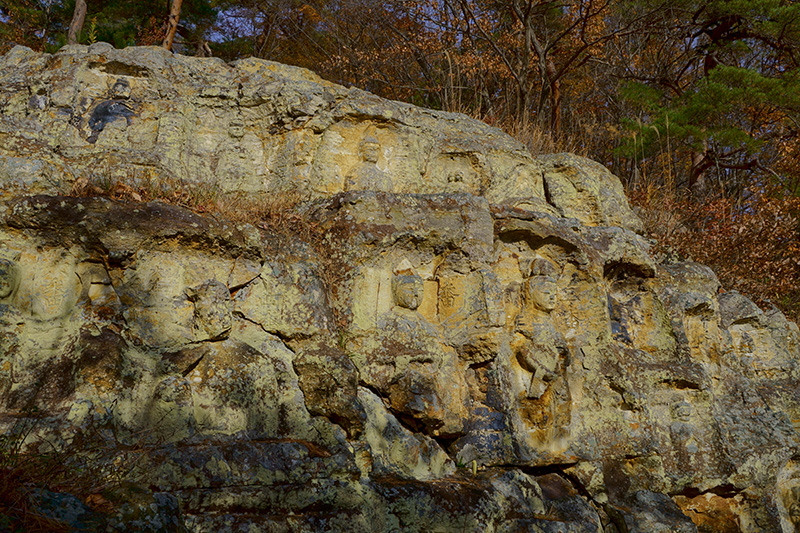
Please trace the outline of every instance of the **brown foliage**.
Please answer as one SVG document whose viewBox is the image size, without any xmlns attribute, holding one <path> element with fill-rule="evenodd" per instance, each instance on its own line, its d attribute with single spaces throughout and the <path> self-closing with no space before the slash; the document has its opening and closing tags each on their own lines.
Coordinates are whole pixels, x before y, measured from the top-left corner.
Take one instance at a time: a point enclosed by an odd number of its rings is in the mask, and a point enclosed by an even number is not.
<svg viewBox="0 0 800 533">
<path fill-rule="evenodd" d="M 240 193 L 224 193 L 212 187 L 199 187 L 168 179 L 158 180 L 137 180 L 129 177 L 125 179 L 109 179 L 99 183 L 82 178 L 75 182 L 70 195 L 82 197 L 102 196 L 121 201 L 145 202 L 158 201 L 185 208 L 208 216 L 221 218 L 236 223 L 251 223 L 261 231 L 266 252 L 275 254 L 291 249 L 296 244 L 308 244 L 320 266 L 317 273 L 325 286 L 331 301 L 336 301 L 338 287 L 346 275 L 348 266 L 330 250 L 330 243 L 325 240 L 326 232 L 317 224 L 299 212 L 298 208 L 309 199 L 295 191 L 285 191 L 281 194 L 259 195 Z M 337 326 L 342 327 L 346 322 L 343 311 L 332 305 Z"/>
<path fill-rule="evenodd" d="M 79 197 L 102 196 L 121 201 L 143 202 L 158 201 L 189 209 L 197 213 L 218 216 L 233 222 L 250 223 L 264 231 L 283 238 L 299 238 L 307 242 L 314 242 L 316 238 L 316 228 L 296 212 L 295 208 L 306 199 L 296 192 L 288 191 L 281 194 L 259 195 L 240 193 L 224 193 L 213 187 L 199 187 L 194 184 L 186 184 L 176 180 L 164 179 L 159 180 L 111 179 L 100 182 L 92 182 L 85 178 L 81 178 L 74 183 L 70 195 Z"/>
<path fill-rule="evenodd" d="M 677 197 L 662 190 L 640 189 L 631 192 L 631 201 L 640 208 L 648 233 L 657 240 L 659 251 L 669 253 L 673 251 L 711 267 L 716 272 L 725 289 L 735 289 L 747 295 L 763 307 L 773 303 L 796 322 L 800 315 L 800 197 L 777 197 L 754 190 L 749 191 L 749 202 L 737 202 L 730 198 L 705 198 L 697 200 Z"/>
</svg>

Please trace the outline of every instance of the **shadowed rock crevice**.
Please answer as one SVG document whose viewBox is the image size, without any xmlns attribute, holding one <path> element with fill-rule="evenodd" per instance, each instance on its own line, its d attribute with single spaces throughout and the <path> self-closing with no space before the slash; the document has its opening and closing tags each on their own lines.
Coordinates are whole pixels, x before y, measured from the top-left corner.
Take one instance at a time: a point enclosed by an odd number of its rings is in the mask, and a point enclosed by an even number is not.
<svg viewBox="0 0 800 533">
<path fill-rule="evenodd" d="M 687 487 L 680 491 L 679 493 L 671 494 L 671 496 L 684 496 L 688 498 L 695 498 L 698 496 L 705 494 L 713 494 L 725 498 L 731 498 L 742 492 L 741 490 L 730 484 L 726 484 L 712 487 L 704 490 L 701 490 L 695 487 Z"/>
<path fill-rule="evenodd" d="M 597 163 L 567 153 L 533 157 L 520 143 L 485 124 L 460 115 L 424 110 L 325 82 L 309 71 L 250 58 L 233 63 L 175 55 L 158 48 L 116 49 L 101 44 L 66 47 L 51 56 L 15 47 L 0 62 L 0 430 L 35 421 L 42 428 L 28 439 L 31 452 L 46 438 L 69 451 L 69 439 L 102 420 L 98 443 L 139 455 L 125 482 L 132 488 L 108 512 L 121 521 L 126 509 L 145 509 L 187 531 L 390 531 L 789 532 L 800 522 L 800 330 L 775 309 L 761 310 L 744 295 L 721 286 L 711 269 L 689 261 L 656 262 L 618 179 Z M 190 192 L 205 194 L 196 211 L 146 198 L 186 199 Z M 112 453 L 97 471 L 119 472 Z M 91 196 L 106 191 L 121 199 Z"/>
</svg>

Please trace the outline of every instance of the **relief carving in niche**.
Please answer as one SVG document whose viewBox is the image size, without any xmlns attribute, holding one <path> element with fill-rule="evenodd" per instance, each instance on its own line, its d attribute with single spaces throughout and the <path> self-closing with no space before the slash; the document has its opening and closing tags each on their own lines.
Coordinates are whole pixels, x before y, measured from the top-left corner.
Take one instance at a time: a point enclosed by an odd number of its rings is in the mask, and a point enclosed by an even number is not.
<svg viewBox="0 0 800 533">
<path fill-rule="evenodd" d="M 392 411 L 407 423 L 429 434 L 443 436 L 459 434 L 463 429 L 468 391 L 464 379 L 464 371 L 454 349 L 444 344 L 440 328 L 431 322 L 425 307 L 430 306 L 425 293 L 431 288 L 407 259 L 403 259 L 391 272 L 390 293 L 391 307 L 379 316 L 377 326 L 381 339 L 380 346 L 366 357 L 360 368 L 362 378 L 377 390 L 387 400 Z"/>
<path fill-rule="evenodd" d="M 684 456 L 697 453 L 699 449 L 694 433 L 694 427 L 692 423 L 692 419 L 694 412 L 694 407 L 685 398 L 677 397 L 671 406 L 671 412 L 672 422 L 670 426 L 670 435 L 672 443 L 679 456 Z"/>
<path fill-rule="evenodd" d="M 208 280 L 202 284 L 185 290 L 187 297 L 194 305 L 194 331 L 198 341 L 207 339 L 216 340 L 226 338 L 231 330 L 233 321 L 232 316 L 233 306 L 229 289 L 219 281 L 213 280 Z"/>
<path fill-rule="evenodd" d="M 395 305 L 411 310 L 417 310 L 422 301 L 424 287 L 422 278 L 416 274 L 404 272 L 395 274 L 392 279 L 392 292 Z"/>
<path fill-rule="evenodd" d="M 360 161 L 350 172 L 345 179 L 345 190 L 351 191 L 356 190 L 366 190 L 388 192 L 392 192 L 393 188 L 392 183 L 387 174 L 378 167 L 378 161 L 380 156 L 381 148 L 379 141 L 372 133 L 367 132 L 359 144 L 359 155 Z"/>
<path fill-rule="evenodd" d="M 19 285 L 20 279 L 19 269 L 16 262 L 8 259 L 0 258 L 0 300 L 12 298 L 14 293 Z"/>
<path fill-rule="evenodd" d="M 569 428 L 571 421 L 571 396 L 565 371 L 572 360 L 563 336 L 555 328 L 551 315 L 556 306 L 558 294 L 557 277 L 560 269 L 547 259 L 537 258 L 531 262 L 529 275 L 524 278 L 521 287 L 521 308 L 514 321 L 511 346 L 516 365 L 511 366 L 519 372 L 524 388 L 518 397 L 520 412 L 523 419 L 530 426 L 535 440 L 542 443 L 565 438 L 569 435 Z"/>
<path fill-rule="evenodd" d="M 223 192 L 245 191 L 256 192 L 262 192 L 265 187 L 265 159 L 263 145 L 260 139 L 253 133 L 247 131 L 244 118 L 240 116 L 234 116 L 229 122 L 226 139 L 222 141 L 215 152 L 215 156 L 219 161 L 216 168 L 216 174 Z"/>
<path fill-rule="evenodd" d="M 800 486 L 796 486 L 787 492 L 787 504 L 786 512 L 788 520 L 794 528 L 795 533 L 796 532 L 800 531 Z"/>
</svg>

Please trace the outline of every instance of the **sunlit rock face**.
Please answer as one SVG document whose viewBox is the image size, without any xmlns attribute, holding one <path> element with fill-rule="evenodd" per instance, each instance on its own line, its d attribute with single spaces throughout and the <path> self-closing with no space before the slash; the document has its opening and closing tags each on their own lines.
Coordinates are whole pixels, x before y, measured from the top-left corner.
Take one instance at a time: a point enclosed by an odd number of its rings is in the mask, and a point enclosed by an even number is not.
<svg viewBox="0 0 800 533">
<path fill-rule="evenodd" d="M 174 56 L 158 48 L 114 49 L 103 43 L 65 48 L 51 56 L 16 47 L 0 60 L 0 419 L 6 432 L 37 415 L 38 431 L 61 447 L 80 431 L 117 447 L 143 446 L 134 481 L 155 494 L 172 520 L 192 531 L 773 531 L 792 532 L 800 522 L 799 329 L 775 309 L 761 310 L 743 295 L 722 289 L 712 270 L 695 263 L 656 263 L 617 178 L 596 163 L 568 154 L 532 157 L 516 140 L 465 116 L 424 110 L 322 81 L 309 71 L 253 59 L 234 62 Z M 67 196 L 75 188 L 106 183 L 206 191 L 267 200 L 288 192 L 304 201 L 294 210 L 309 230 L 290 236 L 164 204 Z"/>
</svg>

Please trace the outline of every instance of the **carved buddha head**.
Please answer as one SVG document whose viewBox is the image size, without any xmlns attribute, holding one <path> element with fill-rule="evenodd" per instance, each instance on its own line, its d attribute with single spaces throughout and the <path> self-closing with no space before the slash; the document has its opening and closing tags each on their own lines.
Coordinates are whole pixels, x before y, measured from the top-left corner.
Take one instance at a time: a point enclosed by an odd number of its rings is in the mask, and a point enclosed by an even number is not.
<svg viewBox="0 0 800 533">
<path fill-rule="evenodd" d="M 554 278 L 547 276 L 534 276 L 525 281 L 524 288 L 524 294 L 525 300 L 539 310 L 550 313 L 555 307 L 557 294 L 557 285 Z"/>
<path fill-rule="evenodd" d="M 674 402 L 672 406 L 672 415 L 673 419 L 683 422 L 689 422 L 691 418 L 693 410 L 692 405 L 685 400 L 679 400 Z"/>
<path fill-rule="evenodd" d="M 363 161 L 370 163 L 377 163 L 380 151 L 380 145 L 377 139 L 372 135 L 366 135 L 359 145 L 359 154 Z"/>
<path fill-rule="evenodd" d="M 237 117 L 232 119 L 229 124 L 228 131 L 229 136 L 235 139 L 241 139 L 244 135 L 245 131 L 245 127 L 243 119 Z"/>
<path fill-rule="evenodd" d="M 423 288 L 423 281 L 420 276 L 413 274 L 398 274 L 393 277 L 392 284 L 392 291 L 395 304 L 398 306 L 413 310 L 417 309 L 422 302 Z"/>
</svg>

